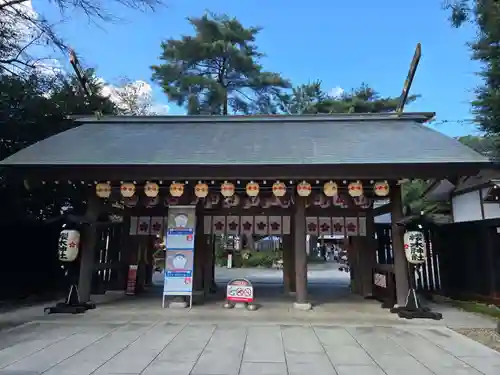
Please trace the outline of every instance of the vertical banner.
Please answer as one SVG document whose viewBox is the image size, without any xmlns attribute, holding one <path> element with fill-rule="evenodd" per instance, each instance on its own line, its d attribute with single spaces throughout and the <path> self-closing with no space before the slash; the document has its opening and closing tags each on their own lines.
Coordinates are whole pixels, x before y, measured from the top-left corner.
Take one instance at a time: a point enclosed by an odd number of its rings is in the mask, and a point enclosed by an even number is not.
<svg viewBox="0 0 500 375">
<path fill-rule="evenodd" d="M 320 235 L 330 235 L 333 233 L 332 226 L 331 218 L 329 217 L 319 217 L 318 219 L 318 223 L 319 231 Z"/>
<path fill-rule="evenodd" d="M 195 211 L 195 206 L 169 206 L 166 233 L 166 244 L 165 275 L 163 297 L 163 305 L 164 307 L 165 296 L 190 296 L 190 307 L 192 302 L 192 283 L 194 260 L 194 243 L 196 216 Z"/>
<path fill-rule="evenodd" d="M 356 217 L 346 217 L 345 219 L 345 223 L 346 233 L 348 236 L 358 236 L 358 218 Z"/>
<path fill-rule="evenodd" d="M 282 217 L 280 216 L 270 216 L 269 219 L 269 234 L 278 236 L 282 234 Z"/>
<path fill-rule="evenodd" d="M 319 234 L 318 227 L 318 218 L 316 217 L 306 217 L 306 234 L 316 236 Z"/>
<path fill-rule="evenodd" d="M 332 220 L 332 224 L 333 234 L 338 235 L 345 235 L 345 222 L 344 217 L 333 217 Z"/>
</svg>

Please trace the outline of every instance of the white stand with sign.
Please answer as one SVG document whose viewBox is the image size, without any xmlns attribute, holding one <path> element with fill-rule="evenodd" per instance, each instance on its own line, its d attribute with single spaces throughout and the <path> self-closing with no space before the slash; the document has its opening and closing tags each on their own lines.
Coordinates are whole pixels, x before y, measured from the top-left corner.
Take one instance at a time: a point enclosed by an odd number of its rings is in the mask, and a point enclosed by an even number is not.
<svg viewBox="0 0 500 375">
<path fill-rule="evenodd" d="M 195 210 L 195 206 L 170 206 L 169 208 L 166 232 L 166 249 L 164 286 L 162 302 L 162 307 L 165 308 L 165 301 L 168 296 L 187 296 L 189 299 L 189 308 L 192 308 L 193 294 L 194 245 L 196 215 Z M 172 307 L 177 302 L 172 302 Z M 184 301 L 181 307 L 185 307 Z"/>
</svg>

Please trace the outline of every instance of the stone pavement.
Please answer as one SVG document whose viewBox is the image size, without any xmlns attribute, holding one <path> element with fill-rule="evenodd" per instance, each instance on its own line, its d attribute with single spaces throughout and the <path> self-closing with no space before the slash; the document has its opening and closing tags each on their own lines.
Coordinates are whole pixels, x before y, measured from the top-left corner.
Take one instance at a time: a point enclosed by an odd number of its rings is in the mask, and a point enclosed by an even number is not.
<svg viewBox="0 0 500 375">
<path fill-rule="evenodd" d="M 389 327 L 375 326 L 269 325 L 250 324 L 246 323 L 212 324 L 208 322 L 171 323 L 165 322 L 112 324 L 108 323 L 78 324 L 78 317 L 64 322 L 49 321 L 28 324 L 0 333 L 0 375 L 109 375 L 113 374 L 170 375 L 302 375 L 306 374 L 375 375 L 477 374 L 500 375 L 500 354 L 495 352 L 444 327 L 402 325 Z"/>
</svg>

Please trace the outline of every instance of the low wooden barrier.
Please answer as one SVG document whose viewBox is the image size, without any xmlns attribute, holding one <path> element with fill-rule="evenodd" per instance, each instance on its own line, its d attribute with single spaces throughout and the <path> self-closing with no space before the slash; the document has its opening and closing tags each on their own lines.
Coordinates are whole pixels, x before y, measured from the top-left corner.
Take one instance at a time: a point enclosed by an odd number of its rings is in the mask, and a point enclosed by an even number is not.
<svg viewBox="0 0 500 375">
<path fill-rule="evenodd" d="M 382 308 L 392 308 L 396 303 L 397 299 L 396 295 L 395 280 L 395 273 L 376 267 L 372 269 L 372 275 L 373 297 L 382 303 Z"/>
</svg>

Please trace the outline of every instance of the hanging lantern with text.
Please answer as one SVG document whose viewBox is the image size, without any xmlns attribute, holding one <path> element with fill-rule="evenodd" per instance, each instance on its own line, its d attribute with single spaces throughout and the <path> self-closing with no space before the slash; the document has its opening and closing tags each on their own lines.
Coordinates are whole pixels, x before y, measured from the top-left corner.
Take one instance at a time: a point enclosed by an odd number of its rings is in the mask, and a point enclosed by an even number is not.
<svg viewBox="0 0 500 375">
<path fill-rule="evenodd" d="M 184 184 L 180 183 L 177 183 L 173 182 L 170 186 L 169 191 L 171 196 L 176 197 L 180 197 L 183 195 L 184 191 Z"/>
<path fill-rule="evenodd" d="M 246 191 L 247 195 L 251 197 L 255 197 L 258 196 L 260 189 L 259 184 L 255 182 L 251 181 L 252 182 L 247 183 L 246 187 Z"/>
<path fill-rule="evenodd" d="M 353 197 L 358 197 L 362 195 L 363 195 L 363 186 L 361 182 L 359 181 L 355 181 L 357 182 L 351 182 L 348 186 L 348 191 L 350 196 Z"/>
<path fill-rule="evenodd" d="M 100 198 L 109 198 L 111 194 L 111 185 L 108 183 L 98 183 L 96 186 L 96 195 Z"/>
<path fill-rule="evenodd" d="M 152 198 L 157 197 L 159 193 L 159 185 L 155 183 L 151 182 L 147 182 L 144 187 L 144 191 L 146 196 Z"/>
<path fill-rule="evenodd" d="M 414 264 L 423 264 L 426 260 L 427 254 L 425 236 L 423 232 L 417 231 L 409 231 L 404 233 L 404 246 L 406 258 L 409 263 Z"/>
<path fill-rule="evenodd" d="M 272 189 L 273 195 L 277 197 L 283 197 L 286 193 L 286 185 L 282 182 L 281 182 L 278 181 L 273 184 Z"/>
<path fill-rule="evenodd" d="M 390 189 L 389 185 L 387 181 L 379 181 L 374 184 L 374 191 L 375 195 L 382 197 L 388 196 Z"/>
<path fill-rule="evenodd" d="M 221 195 L 227 198 L 233 196 L 235 192 L 235 189 L 234 184 L 231 183 L 226 181 L 222 184 L 221 185 Z"/>
<path fill-rule="evenodd" d="M 80 238 L 80 231 L 66 229 L 61 231 L 59 238 L 58 247 L 58 257 L 61 262 L 73 262 L 77 258 L 79 250 Z"/>
<path fill-rule="evenodd" d="M 325 196 L 329 197 L 333 197 L 337 195 L 338 195 L 338 186 L 335 182 L 331 181 L 324 183 L 323 190 Z"/>
<path fill-rule="evenodd" d="M 128 198 L 132 197 L 135 193 L 135 185 L 132 183 L 122 183 L 120 189 L 121 193 L 123 197 Z"/>
<path fill-rule="evenodd" d="M 312 191 L 312 187 L 311 186 L 308 182 L 304 181 L 303 181 L 297 185 L 297 191 L 298 195 L 302 197 L 306 197 L 310 195 Z"/>
<path fill-rule="evenodd" d="M 203 198 L 207 197 L 209 192 L 209 188 L 207 184 L 205 183 L 198 183 L 197 185 L 196 183 L 194 190 L 195 196 L 199 198 Z"/>
</svg>

